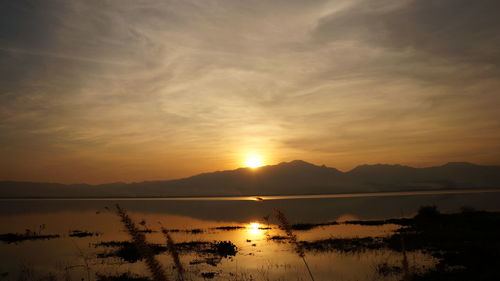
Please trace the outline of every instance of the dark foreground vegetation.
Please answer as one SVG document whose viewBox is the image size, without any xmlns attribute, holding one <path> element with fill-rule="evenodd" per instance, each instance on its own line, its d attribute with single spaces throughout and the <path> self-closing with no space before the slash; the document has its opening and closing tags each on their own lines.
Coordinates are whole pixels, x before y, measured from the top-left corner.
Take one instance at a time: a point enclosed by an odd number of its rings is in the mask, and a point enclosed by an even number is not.
<svg viewBox="0 0 500 281">
<path fill-rule="evenodd" d="M 192 241 L 188 242 L 174 243 L 176 250 L 179 254 L 196 253 L 200 258 L 191 263 L 204 263 L 215 266 L 225 257 L 235 256 L 237 253 L 237 248 L 231 241 L 215 241 L 211 242 L 205 241 Z M 108 242 L 102 242 L 94 245 L 97 248 L 103 248 L 110 249 L 102 252 L 97 255 L 98 258 L 104 258 L 115 257 L 127 262 L 132 263 L 143 260 L 140 250 L 134 243 L 127 241 L 110 241 Z M 154 255 L 162 254 L 169 250 L 167 246 L 156 244 L 146 243 L 147 247 L 149 247 Z"/>
<path fill-rule="evenodd" d="M 61 237 L 61 235 L 57 234 L 48 234 L 42 233 L 45 229 L 45 225 L 43 224 L 38 227 L 39 228 L 34 230 L 28 229 L 25 230 L 24 233 L 8 233 L 0 234 L 0 241 L 2 241 L 6 243 L 15 243 L 27 241 L 32 240 L 39 240 L 52 239 Z"/>
<path fill-rule="evenodd" d="M 42 233 L 43 227 L 38 230 L 34 230 L 26 229 L 24 233 L 8 233 L 0 234 L 0 241 L 10 244 L 13 243 L 19 243 L 32 240 L 45 240 L 59 238 L 64 237 L 64 235 L 58 234 L 48 234 Z M 66 236 L 76 238 L 81 238 L 95 236 L 99 236 L 101 233 L 79 230 L 71 230 Z"/>
<path fill-rule="evenodd" d="M 406 250 L 422 249 L 427 251 L 440 260 L 435 269 L 419 276 L 415 276 L 414 280 L 500 280 L 500 213 L 493 213 L 477 211 L 465 207 L 460 214 L 440 214 L 435 207 L 424 207 L 412 221 L 408 228 L 404 228 L 398 233 L 390 237 L 386 242 L 392 249 L 401 250 L 401 243 L 397 242 L 403 240 Z"/>
<path fill-rule="evenodd" d="M 356 252 L 386 248 L 400 252 L 420 250 L 430 254 L 439 260 L 434 268 L 424 273 L 411 273 L 411 280 L 500 280 L 500 213 L 479 211 L 468 208 L 462 208 L 462 213 L 450 214 L 441 214 L 434 205 L 421 208 L 415 217 L 407 219 L 395 219 L 372 221 L 349 221 L 344 223 L 368 225 L 398 224 L 403 226 L 391 236 L 382 238 L 372 237 L 341 239 L 329 239 L 314 241 L 300 241 L 300 245 L 308 251 L 329 251 Z M 390 268 L 382 266 L 378 268 L 382 273 L 392 271 L 401 271 L 404 269 L 396 267 Z"/>
</svg>

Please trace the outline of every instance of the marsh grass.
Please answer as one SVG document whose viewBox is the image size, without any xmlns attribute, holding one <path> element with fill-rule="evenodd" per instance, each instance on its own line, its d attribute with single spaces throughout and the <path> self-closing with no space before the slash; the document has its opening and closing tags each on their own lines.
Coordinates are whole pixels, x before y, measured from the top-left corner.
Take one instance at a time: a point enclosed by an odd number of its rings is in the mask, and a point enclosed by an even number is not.
<svg viewBox="0 0 500 281">
<path fill-rule="evenodd" d="M 87 237 L 98 236 L 101 234 L 97 232 L 93 232 L 81 230 L 71 230 L 68 235 L 70 237 L 75 237 L 80 238 Z"/>
<path fill-rule="evenodd" d="M 164 235 L 166 239 L 167 245 L 167 249 L 171 256 L 173 261 L 174 261 L 176 271 L 177 271 L 178 278 L 180 281 L 184 281 L 184 273 L 185 271 L 180 260 L 179 253 L 176 246 L 174 241 L 168 232 L 165 228 L 161 227 L 162 232 Z"/>
<path fill-rule="evenodd" d="M 305 256 L 305 252 L 303 247 L 299 242 L 298 244 L 297 236 L 293 233 L 292 226 L 284 214 L 284 213 L 277 209 L 274 209 L 275 215 L 279 223 L 280 227 L 286 234 L 290 242 L 294 245 L 295 249 L 295 251 L 300 258 L 302 259 L 307 270 L 312 281 L 315 281 L 314 277 L 306 260 Z"/>
<path fill-rule="evenodd" d="M 401 235 L 401 251 L 403 256 L 402 261 L 403 279 L 403 281 L 409 281 L 411 280 L 411 276 L 408 259 L 406 249 L 403 235 Z"/>
<path fill-rule="evenodd" d="M 78 252 L 78 256 L 83 259 L 84 264 L 82 265 L 76 265 L 84 268 L 87 275 L 87 281 L 91 281 L 91 272 L 90 261 L 89 257 L 87 257 L 81 249 L 76 243 L 75 241 L 72 241 L 74 245 Z M 82 280 L 83 281 L 83 277 Z"/>
<path fill-rule="evenodd" d="M 146 242 L 145 236 L 129 216 L 126 211 L 116 204 L 116 208 L 118 216 L 120 217 L 125 229 L 132 239 L 132 243 L 136 246 L 139 251 L 140 255 L 144 258 L 146 265 L 151 275 L 155 281 L 169 281 L 164 270 L 161 265 L 156 259 L 153 252 Z"/>
<path fill-rule="evenodd" d="M 96 274 L 97 280 L 98 281 L 152 281 L 152 280 L 145 276 L 141 276 L 133 273 L 131 272 L 120 273 L 122 274 L 112 275 L 108 275 Z"/>
<path fill-rule="evenodd" d="M 9 244 L 11 243 L 15 243 L 32 240 L 43 240 L 50 239 L 59 238 L 62 236 L 58 234 L 42 234 L 42 231 L 46 229 L 45 224 L 43 224 L 38 227 L 38 230 L 36 230 L 26 229 L 24 233 L 10 233 L 0 234 L 0 241 L 2 241 Z"/>
</svg>

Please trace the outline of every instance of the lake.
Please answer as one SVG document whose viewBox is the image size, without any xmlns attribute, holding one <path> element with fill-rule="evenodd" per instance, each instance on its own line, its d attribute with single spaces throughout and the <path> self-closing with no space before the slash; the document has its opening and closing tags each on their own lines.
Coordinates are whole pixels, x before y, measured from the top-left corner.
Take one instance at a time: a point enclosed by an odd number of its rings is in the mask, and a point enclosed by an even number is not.
<svg viewBox="0 0 500 281">
<path fill-rule="evenodd" d="M 181 262 L 186 272 L 184 277 L 188 280 L 201 280 L 213 278 L 217 280 L 311 280 L 303 259 L 296 254 L 296 246 L 279 226 L 274 209 L 280 210 L 291 224 L 303 223 L 322 224 L 314 227 L 298 227 L 293 232 L 298 241 L 314 241 L 328 239 L 356 239 L 365 237 L 378 238 L 387 237 L 403 226 L 395 224 L 372 225 L 346 223 L 357 220 L 377 220 L 390 218 L 413 217 L 421 206 L 434 205 L 443 213 L 458 212 L 463 205 L 474 209 L 500 211 L 500 190 L 465 191 L 407 192 L 306 196 L 264 196 L 258 200 L 254 197 L 190 198 L 66 199 L 20 199 L 0 200 L 0 234 L 11 233 L 45 235 L 60 235 L 49 239 L 0 242 L 0 268 L 1 280 L 111 280 L 104 278 L 129 272 L 131 276 L 149 276 L 145 264 L 130 254 L 129 236 L 116 213 L 115 205 L 119 203 L 143 232 L 148 242 L 155 245 L 156 258 L 162 265 L 170 280 L 176 280 L 177 274 L 171 257 L 165 249 L 166 239 L 160 228 L 169 229 L 169 234 L 177 244 Z M 329 250 L 305 249 L 305 259 L 316 280 L 400 280 L 403 273 L 396 269 L 401 267 L 403 257 L 401 252 L 381 248 L 366 250 Z M 423 251 L 408 251 L 405 255 L 412 272 L 425 271 L 434 266 L 436 259 Z"/>
</svg>

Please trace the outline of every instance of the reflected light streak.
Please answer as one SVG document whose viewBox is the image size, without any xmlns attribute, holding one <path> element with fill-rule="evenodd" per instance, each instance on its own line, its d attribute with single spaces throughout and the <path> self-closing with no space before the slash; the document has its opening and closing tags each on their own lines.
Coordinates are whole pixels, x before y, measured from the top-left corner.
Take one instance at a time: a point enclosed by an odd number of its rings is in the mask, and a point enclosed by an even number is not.
<svg viewBox="0 0 500 281">
<path fill-rule="evenodd" d="M 246 233 L 250 235 L 252 239 L 256 239 L 261 237 L 264 236 L 264 231 L 266 230 L 262 229 L 265 227 L 263 225 L 257 222 L 251 222 L 245 226 L 246 228 Z"/>
</svg>

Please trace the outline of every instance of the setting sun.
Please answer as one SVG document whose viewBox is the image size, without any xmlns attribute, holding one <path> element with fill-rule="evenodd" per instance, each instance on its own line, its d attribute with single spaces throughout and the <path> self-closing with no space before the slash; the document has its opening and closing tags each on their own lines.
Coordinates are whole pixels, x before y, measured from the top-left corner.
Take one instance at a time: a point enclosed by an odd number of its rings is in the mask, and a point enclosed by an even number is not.
<svg viewBox="0 0 500 281">
<path fill-rule="evenodd" d="M 257 155 L 252 155 L 254 156 L 249 156 L 249 157 L 244 160 L 245 167 L 254 168 L 260 167 L 264 165 L 264 162 L 261 156 Z"/>
</svg>

